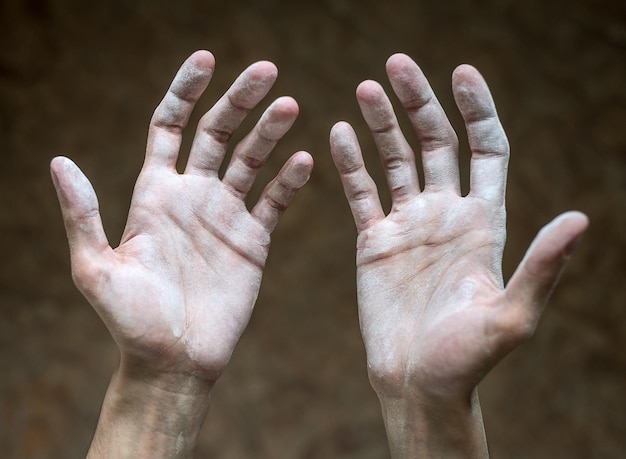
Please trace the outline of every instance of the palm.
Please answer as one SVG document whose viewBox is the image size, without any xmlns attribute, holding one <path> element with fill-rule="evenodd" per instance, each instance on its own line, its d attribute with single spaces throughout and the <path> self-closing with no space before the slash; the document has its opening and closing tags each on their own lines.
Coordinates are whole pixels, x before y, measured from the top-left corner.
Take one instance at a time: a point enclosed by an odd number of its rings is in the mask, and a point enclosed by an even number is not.
<svg viewBox="0 0 626 459">
<path fill-rule="evenodd" d="M 264 261 L 269 247 L 269 235 L 262 225 L 251 217 L 242 202 L 229 194 L 218 180 L 164 174 L 154 192 L 138 187 L 121 245 L 114 251 L 109 284 L 104 284 L 98 298 L 106 298 L 104 307 L 115 311 L 114 337 L 136 352 L 152 352 L 159 347 L 161 355 L 186 355 L 200 368 L 216 367 L 234 346 L 248 321 L 259 288 Z M 160 189 L 169 190 L 166 196 L 159 196 Z M 210 206 L 211 199 L 218 205 Z"/>
<path fill-rule="evenodd" d="M 480 200 L 439 194 L 422 193 L 411 202 L 359 235 L 357 258 L 357 279 L 361 325 L 370 365 L 378 368 L 386 366 L 385 374 L 399 371 L 418 379 L 420 387 L 446 387 L 484 370 L 469 363 L 479 359 L 483 365 L 489 348 L 485 334 L 488 308 L 501 295 L 502 279 L 499 265 L 504 239 L 499 221 L 503 220 L 503 212 Z M 378 306 L 382 304 L 393 304 L 391 308 Z"/>
<path fill-rule="evenodd" d="M 212 73 L 213 59 L 209 53 L 200 52 L 193 55 L 181 69 L 152 119 L 145 162 L 135 188 L 126 228 L 119 246 L 114 250 L 108 245 L 99 217 L 96 197 L 86 178 L 68 159 L 56 159 L 52 166 L 72 251 L 72 266 L 76 283 L 104 320 L 121 349 L 123 356 L 159 372 L 201 374 L 215 380 L 223 369 L 248 321 L 257 295 L 273 229 L 296 192 L 308 179 L 312 165 L 311 157 L 303 151 L 293 155 L 265 190 L 251 211 L 246 208 L 245 199 L 259 169 L 276 143 L 292 125 L 298 110 L 294 99 L 280 98 L 267 109 L 251 133 L 237 145 L 224 177 L 217 176 L 229 138 L 250 109 L 266 95 L 275 80 L 276 70 L 272 64 L 261 62 L 249 67 L 200 122 L 185 171 L 179 175 L 176 165 L 182 130 L 196 101 L 204 90 Z"/>
</svg>

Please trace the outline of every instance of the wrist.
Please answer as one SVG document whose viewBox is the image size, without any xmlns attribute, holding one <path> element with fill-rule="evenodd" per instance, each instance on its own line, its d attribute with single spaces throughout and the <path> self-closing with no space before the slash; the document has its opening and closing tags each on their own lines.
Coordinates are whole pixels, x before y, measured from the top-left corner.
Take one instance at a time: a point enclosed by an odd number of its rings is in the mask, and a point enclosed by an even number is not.
<svg viewBox="0 0 626 459">
<path fill-rule="evenodd" d="M 148 371 L 133 366 L 122 360 L 120 366 L 113 376 L 105 397 L 97 429 L 89 453 L 89 458 L 106 457 L 132 458 L 191 457 L 209 404 L 209 394 L 213 384 L 194 376 L 153 374 Z"/>
<path fill-rule="evenodd" d="M 489 457 L 477 390 L 475 388 L 468 396 L 452 398 L 431 398 L 415 392 L 401 395 L 386 395 L 378 393 L 392 457 L 397 458 L 422 457 L 463 458 L 480 458 Z"/>
</svg>

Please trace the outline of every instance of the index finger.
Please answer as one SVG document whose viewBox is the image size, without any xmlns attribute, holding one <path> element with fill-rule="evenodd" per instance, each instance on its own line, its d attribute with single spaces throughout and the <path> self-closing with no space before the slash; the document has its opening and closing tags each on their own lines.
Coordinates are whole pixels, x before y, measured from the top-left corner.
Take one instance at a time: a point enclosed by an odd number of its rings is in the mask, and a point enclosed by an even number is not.
<svg viewBox="0 0 626 459">
<path fill-rule="evenodd" d="M 339 173 L 346 197 L 350 206 L 357 229 L 359 233 L 368 228 L 385 217 L 375 183 L 366 169 L 357 137 L 352 127 L 347 122 L 338 122 L 332 127 L 330 135 L 330 146 L 332 158 Z"/>
<path fill-rule="evenodd" d="M 188 58 L 179 69 L 166 94 L 156 109 L 151 120 L 150 124 L 146 154 L 146 164 L 169 167 L 175 169 L 182 138 L 182 133 L 188 121 L 195 104 L 207 86 L 213 73 L 215 63 L 213 55 L 207 51 L 197 51 Z"/>
<path fill-rule="evenodd" d="M 468 65 L 462 65 L 457 68 L 453 75 L 453 93 L 458 107 L 465 122 L 470 147 L 472 154 L 471 161 L 470 194 L 496 203 L 500 205 L 504 204 L 509 152 L 509 144 L 503 128 L 499 120 L 491 94 L 485 81 L 476 69 Z"/>
</svg>

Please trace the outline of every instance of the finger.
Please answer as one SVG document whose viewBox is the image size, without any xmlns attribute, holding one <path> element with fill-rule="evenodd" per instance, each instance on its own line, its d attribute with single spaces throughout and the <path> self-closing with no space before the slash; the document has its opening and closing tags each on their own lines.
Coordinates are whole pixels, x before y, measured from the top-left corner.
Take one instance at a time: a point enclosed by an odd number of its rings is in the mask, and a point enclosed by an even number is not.
<svg viewBox="0 0 626 459">
<path fill-rule="evenodd" d="M 283 137 L 293 124 L 298 114 L 298 106 L 295 100 L 289 97 L 284 97 L 276 100 L 265 112 L 251 133 L 238 144 L 234 151 L 233 156 L 222 181 L 226 187 L 230 189 L 232 193 L 244 199 L 252 186 L 259 170 L 263 165 L 279 139 Z"/>
<path fill-rule="evenodd" d="M 308 180 L 312 171 L 313 165 L 313 158 L 307 152 L 301 151 L 293 155 L 285 164 L 276 177 L 264 190 L 257 203 L 251 211 L 251 215 L 257 219 L 266 229 L 270 233 L 274 230 L 280 218 L 292 201 L 297 192 Z"/>
<path fill-rule="evenodd" d="M 529 322 L 533 327 L 550 295 L 569 256 L 574 249 L 588 225 L 588 218 L 580 212 L 568 212 L 559 216 L 541 230 L 532 243 L 523 259 L 510 280 L 505 290 L 507 302 L 513 306 L 511 313 L 516 317 L 522 316 L 529 318 Z"/>
<path fill-rule="evenodd" d="M 415 155 L 405 138 L 400 128 L 392 106 L 382 87 L 374 81 L 363 81 L 357 89 L 357 98 L 363 115 L 372 133 L 382 160 L 387 182 L 394 205 L 403 202 L 408 198 L 420 192 L 419 183 L 415 162 Z"/>
<path fill-rule="evenodd" d="M 89 181 L 79 168 L 70 159 L 63 157 L 55 157 L 50 164 L 52 180 L 56 190 L 63 217 L 71 253 L 73 259 L 80 254 L 88 256 L 100 253 L 110 247 L 104 232 L 99 211 L 99 206 L 95 192 Z"/>
<path fill-rule="evenodd" d="M 188 121 L 195 104 L 209 83 L 214 69 L 214 56 L 207 51 L 197 51 L 188 58 L 178 71 L 166 95 L 154 112 L 150 125 L 148 136 L 148 142 L 146 154 L 146 166 L 163 166 L 175 169 L 182 138 L 182 133 Z"/>
<path fill-rule="evenodd" d="M 277 77 L 277 68 L 270 62 L 262 61 L 254 64 L 247 68 L 235 81 L 227 91 L 209 111 L 201 119 L 193 143 L 185 172 L 204 175 L 217 175 L 227 149 L 228 143 L 234 132 L 252 108 L 256 106 L 270 90 Z"/>
<path fill-rule="evenodd" d="M 421 70 L 408 56 L 401 54 L 395 54 L 387 60 L 387 73 L 395 93 L 406 110 L 420 143 L 422 160 L 424 171 L 425 189 L 435 191 L 447 189 L 460 195 L 460 188 L 458 164 L 458 139 L 444 111 Z"/>
<path fill-rule="evenodd" d="M 366 170 L 357 137 L 351 126 L 345 122 L 339 122 L 332 127 L 330 135 L 330 147 L 332 156 L 342 182 L 345 194 L 349 203 L 358 232 L 362 231 L 385 217 L 375 183 Z"/>
<path fill-rule="evenodd" d="M 484 80 L 475 68 L 468 65 L 462 65 L 457 68 L 453 74 L 453 92 L 458 107 L 464 119 L 472 154 L 471 163 L 470 194 L 504 205 L 507 171 L 509 155 L 509 144 L 502 126 L 498 118 L 495 106 L 489 90 Z"/>
</svg>

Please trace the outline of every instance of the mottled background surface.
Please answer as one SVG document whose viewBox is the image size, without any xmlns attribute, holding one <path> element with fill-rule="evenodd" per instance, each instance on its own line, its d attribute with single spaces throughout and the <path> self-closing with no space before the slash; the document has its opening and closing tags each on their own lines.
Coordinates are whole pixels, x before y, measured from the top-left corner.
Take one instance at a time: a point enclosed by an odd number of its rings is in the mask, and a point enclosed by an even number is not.
<svg viewBox="0 0 626 459">
<path fill-rule="evenodd" d="M 4 1 L 0 3 L 0 456 L 4 458 L 80 458 L 88 448 L 108 379 L 117 362 L 117 352 L 103 325 L 72 285 L 63 226 L 48 172 L 49 159 L 60 154 L 71 156 L 90 177 L 98 193 L 108 236 L 114 245 L 121 234 L 133 184 L 141 164 L 148 120 L 179 64 L 198 47 L 212 50 L 217 60 L 216 74 L 191 123 L 195 122 L 246 65 L 260 59 L 274 60 L 281 72 L 272 96 L 290 94 L 300 102 L 301 116 L 259 179 L 267 182 L 293 150 L 307 149 L 316 157 L 316 171 L 278 227 L 254 316 L 213 396 L 213 404 L 202 434 L 199 456 L 222 458 L 383 458 L 388 456 L 378 402 L 368 383 L 356 313 L 354 271 L 354 228 L 326 145 L 330 126 L 338 119 L 351 120 L 361 135 L 368 163 L 382 186 L 377 157 L 357 110 L 353 91 L 360 80 L 373 77 L 385 83 L 384 62 L 392 52 L 404 51 L 420 62 L 461 134 L 463 129 L 451 99 L 450 75 L 457 63 L 474 63 L 490 83 L 513 148 L 508 193 L 509 235 L 504 268 L 508 277 L 537 230 L 554 215 L 573 207 L 589 214 L 592 226 L 564 275 L 533 341 L 510 355 L 480 386 L 490 448 L 496 457 L 570 458 L 625 457 L 626 445 L 626 4 L 622 1 L 509 0 L 393 1 L 189 1 L 119 0 L 103 2 L 60 0 Z M 461 158 L 466 171 L 467 152 Z"/>
</svg>

